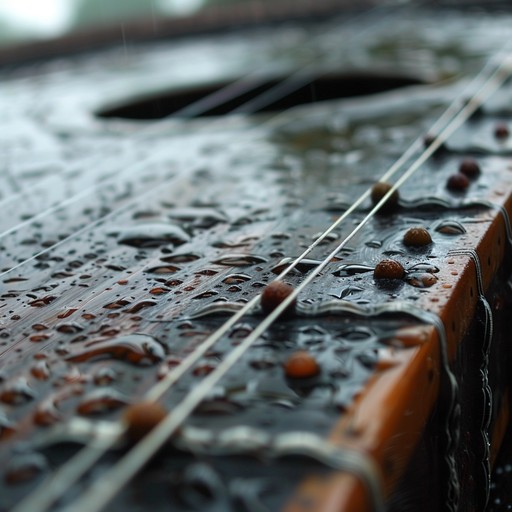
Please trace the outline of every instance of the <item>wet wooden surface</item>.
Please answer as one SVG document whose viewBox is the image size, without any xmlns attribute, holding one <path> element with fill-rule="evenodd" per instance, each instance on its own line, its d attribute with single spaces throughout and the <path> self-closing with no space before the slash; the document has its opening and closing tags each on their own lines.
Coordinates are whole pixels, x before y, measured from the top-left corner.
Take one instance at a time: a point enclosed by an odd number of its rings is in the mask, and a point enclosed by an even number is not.
<svg viewBox="0 0 512 512">
<path fill-rule="evenodd" d="M 262 290 L 283 267 L 283 259 L 296 257 L 417 138 L 464 88 L 464 78 L 473 75 L 509 35 L 510 17 L 456 12 L 420 12 L 413 8 L 331 20 L 307 27 L 293 23 L 276 28 L 150 46 L 112 48 L 100 54 L 51 61 L 5 73 L 0 92 L 4 125 L 0 142 L 5 172 L 1 176 L 2 311 L 0 371 L 0 456 L 3 461 L 0 508 L 7 510 L 32 490 L 86 439 L 66 430 L 74 418 L 118 422 L 126 408 L 172 370 L 234 311 Z M 423 434 L 423 424 L 438 415 L 439 449 L 448 449 L 445 434 L 460 434 L 456 469 L 440 456 L 440 480 L 455 469 L 461 481 L 463 510 L 485 502 L 487 439 L 499 447 L 501 414 L 506 408 L 508 379 L 504 370 L 508 300 L 508 246 L 503 211 L 510 212 L 512 138 L 496 136 L 496 126 L 509 121 L 511 89 L 506 85 L 483 110 L 448 140 L 448 150 L 432 159 L 400 190 L 400 207 L 392 214 L 376 216 L 300 296 L 297 317 L 276 322 L 185 423 L 190 432 L 199 429 L 208 440 L 202 455 L 188 456 L 192 441 L 186 435 L 114 503 L 112 511 L 147 506 L 182 509 L 232 510 L 273 510 L 285 506 L 328 510 L 315 501 L 319 494 L 340 504 L 346 497 L 323 491 L 342 477 L 313 459 L 295 465 L 293 457 L 266 461 L 264 448 L 251 459 L 238 444 L 232 459 L 210 455 L 222 433 L 243 425 L 276 439 L 296 429 L 312 433 L 375 458 L 385 496 L 392 496 Z M 452 79 L 450 83 L 387 92 L 369 97 L 302 106 L 287 112 L 193 120 L 170 118 L 157 122 L 99 118 L 94 114 L 108 107 L 202 83 L 224 83 L 260 68 L 262 75 L 286 74 L 305 66 L 319 73 L 327 69 L 406 71 L 422 82 Z M 161 401 L 169 411 L 226 357 L 264 316 L 258 311 L 240 321 Z M 369 200 L 285 279 L 296 287 L 371 209 Z M 437 332 L 410 311 L 439 314 L 446 328 L 448 354 L 461 389 L 452 405 L 434 407 L 438 393 L 449 393 Z M 287 379 L 281 366 L 298 349 L 310 351 L 321 365 L 320 375 L 305 383 Z M 487 354 L 475 265 L 470 254 L 452 255 L 453 250 L 475 250 L 482 268 L 482 282 L 499 329 Z M 463 192 L 447 189 L 447 181 L 467 155 L 476 158 L 482 170 Z M 373 268 L 383 257 L 399 260 L 408 272 L 403 280 L 381 283 L 373 278 Z M 423 249 L 411 249 L 402 243 L 405 230 L 420 223 L 428 229 L 434 242 Z M 368 496 L 355 481 L 343 484 L 366 504 Z M 305 497 L 301 492 L 311 476 L 324 482 Z M 407 422 L 398 410 L 386 419 L 386 410 L 397 403 L 400 392 Z M 119 456 L 116 451 L 97 467 L 93 479 Z M 381 317 L 374 312 L 395 304 L 398 311 Z M 418 510 L 417 498 L 396 510 Z M 412 386 L 425 376 L 421 399 Z M 468 418 L 457 425 L 456 404 Z M 73 444 L 55 448 L 68 434 Z M 357 309 L 350 315 L 342 310 L 347 303 Z M 435 499 L 446 504 L 446 488 Z M 464 377 L 467 364 L 475 376 Z M 478 407 L 468 397 L 476 391 Z M 469 450 L 469 463 L 460 457 Z"/>
</svg>

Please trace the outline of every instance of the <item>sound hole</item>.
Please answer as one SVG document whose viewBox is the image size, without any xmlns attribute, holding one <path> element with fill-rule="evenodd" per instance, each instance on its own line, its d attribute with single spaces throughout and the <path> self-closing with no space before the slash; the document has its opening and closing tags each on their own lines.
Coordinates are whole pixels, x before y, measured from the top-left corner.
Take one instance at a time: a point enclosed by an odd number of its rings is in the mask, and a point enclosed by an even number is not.
<svg viewBox="0 0 512 512">
<path fill-rule="evenodd" d="M 351 73 L 349 74 L 333 74 L 294 79 L 288 78 L 275 79 L 264 81 L 256 81 L 252 84 L 244 82 L 239 92 L 222 99 L 222 90 L 234 84 L 225 83 L 168 91 L 155 96 L 138 97 L 123 104 L 104 108 L 97 113 L 100 118 L 157 119 L 169 116 L 182 117 L 219 116 L 231 113 L 235 110 L 239 113 L 276 112 L 296 106 L 344 98 L 368 95 L 408 86 L 426 83 L 415 77 L 409 76 L 368 73 Z M 205 107 L 200 109 L 200 115 L 196 111 L 192 115 L 186 112 L 186 107 L 203 100 Z M 217 101 L 212 101 L 209 107 L 207 97 L 217 94 Z"/>
</svg>

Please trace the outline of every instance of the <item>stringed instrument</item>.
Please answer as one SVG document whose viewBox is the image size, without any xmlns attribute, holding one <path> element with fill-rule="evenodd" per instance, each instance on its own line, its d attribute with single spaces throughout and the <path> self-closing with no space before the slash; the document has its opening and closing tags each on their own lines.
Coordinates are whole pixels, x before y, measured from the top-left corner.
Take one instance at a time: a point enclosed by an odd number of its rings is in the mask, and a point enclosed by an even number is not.
<svg viewBox="0 0 512 512">
<path fill-rule="evenodd" d="M 2 316 L 0 350 L 0 510 L 22 512 L 51 510 L 302 511 L 483 511 L 489 502 L 492 470 L 508 428 L 510 405 L 510 270 L 512 189 L 510 119 L 510 11 L 395 3 L 351 8 L 335 2 L 309 19 L 298 7 L 289 18 L 275 7 L 251 4 L 245 14 L 258 12 L 257 24 L 236 30 L 179 39 L 130 43 L 72 57 L 63 54 L 76 43 L 42 46 L 62 56 L 4 68 L 0 99 L 4 124 L 0 137 L 4 172 L 1 176 Z M 3 62 L 12 64 L 14 51 L 7 51 Z"/>
</svg>

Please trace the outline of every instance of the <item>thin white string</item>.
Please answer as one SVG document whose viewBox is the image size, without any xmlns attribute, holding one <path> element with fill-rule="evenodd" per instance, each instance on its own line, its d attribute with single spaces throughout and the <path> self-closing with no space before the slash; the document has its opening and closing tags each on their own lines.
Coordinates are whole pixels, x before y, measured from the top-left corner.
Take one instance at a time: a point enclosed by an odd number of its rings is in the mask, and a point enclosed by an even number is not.
<svg viewBox="0 0 512 512">
<path fill-rule="evenodd" d="M 334 256 L 371 220 L 393 193 L 419 169 L 427 160 L 477 109 L 493 93 L 497 90 L 510 75 L 512 70 L 510 58 L 506 58 L 467 104 L 438 135 L 430 145 L 399 179 L 389 191 L 372 209 L 349 235 L 305 278 L 303 282 L 238 345 L 234 348 L 212 373 L 207 376 L 175 407 L 173 411 L 115 465 L 103 475 L 101 479 L 92 484 L 88 492 L 77 499 L 69 509 L 78 512 L 99 512 L 128 482 L 154 454 L 158 451 L 199 404 L 254 343 L 297 297 L 302 290 L 326 267 Z"/>
<path fill-rule="evenodd" d="M 43 219 L 49 215 L 73 204 L 97 191 L 100 187 L 104 187 L 111 183 L 118 183 L 121 177 L 127 178 L 135 173 L 140 169 L 146 168 L 151 161 L 158 161 L 159 156 L 168 150 L 164 149 L 159 153 L 154 154 L 148 158 L 125 167 L 121 174 L 117 173 L 112 177 L 90 186 L 78 193 L 42 211 L 28 219 L 17 224 L 0 233 L 0 239 L 26 226 Z M 0 277 L 21 267 L 25 264 L 53 250 L 67 241 L 72 239 L 101 222 L 104 217 L 86 225 L 52 246 L 37 253 L 0 274 Z M 136 142 L 149 135 L 156 129 L 160 128 L 172 115 L 138 131 L 128 142 Z M 373 12 L 385 8 L 389 8 L 388 2 L 355 15 L 351 18 L 352 22 Z M 257 125 L 253 126 L 250 132 L 269 124 L 283 116 L 283 113 L 279 113 Z M 228 86 L 210 96 L 215 96 L 226 89 L 230 89 L 237 84 L 243 84 L 246 77 Z M 289 77 L 299 76 L 312 65 L 306 64 Z M 348 44 L 352 45 L 356 39 L 365 35 L 363 30 L 348 40 Z M 210 123 L 209 128 L 224 124 L 223 119 Z M 182 169 L 178 175 L 168 181 L 189 173 L 190 169 Z M 398 9 L 400 2 L 390 0 L 389 4 Z M 191 108 L 209 98 L 209 96 L 189 106 Z M 109 217 L 114 216 L 119 209 L 110 212 Z M 112 161 L 117 163 L 117 155 Z M 161 187 L 165 183 L 159 183 Z M 133 201 L 139 200 L 140 196 Z"/>
<path fill-rule="evenodd" d="M 134 143 L 153 133 L 160 133 L 161 126 L 171 118 L 179 116 L 179 121 L 185 120 L 202 113 L 206 109 L 205 105 L 218 97 L 222 97 L 224 101 L 228 101 L 245 90 L 248 80 L 253 87 L 257 85 L 254 80 L 260 81 L 265 79 L 265 66 L 263 68 L 246 76 L 199 100 L 186 107 L 177 113 L 167 116 L 139 130 L 125 142 Z M 84 197 L 91 194 L 100 187 L 103 187 L 110 183 L 118 183 L 120 178 L 119 173 L 110 178 L 88 187 L 77 194 L 51 207 L 5 231 L 0 233 L 0 237 L 5 236 L 18 229 L 41 219 L 65 206 L 70 205 Z M 123 168 L 123 174 L 132 175 L 141 168 L 149 165 L 146 159 Z M 385 6 L 378 6 L 370 9 L 351 18 L 352 22 L 357 19 Z M 213 127 L 224 124 L 224 119 L 219 119 L 209 124 Z M 94 162 L 87 162 L 89 167 L 95 163 L 101 163 L 104 167 L 104 156 Z M 298 76 L 303 72 L 303 67 L 294 73 L 291 77 Z M 117 164 L 118 158 L 117 154 L 111 160 Z M 103 146 L 107 148 L 113 147 L 110 143 Z M 270 120 L 266 120 L 261 124 L 265 124 Z M 309 68 L 309 63 L 304 68 Z M 150 160 L 155 157 L 151 155 Z M 215 106 L 219 105 L 218 101 Z"/>
<path fill-rule="evenodd" d="M 284 271 L 275 280 L 281 279 L 304 257 L 317 245 L 343 220 L 360 204 L 369 196 L 369 190 L 359 198 L 358 202 L 347 211 L 300 256 Z M 421 137 L 415 141 L 395 164 L 381 177 L 380 181 L 384 181 L 393 175 L 408 159 L 416 150 L 422 142 Z M 99 451 L 96 446 L 93 451 L 95 455 L 88 457 L 83 457 L 87 454 L 81 452 L 83 464 L 77 464 L 75 469 L 82 467 L 84 471 L 94 463 L 107 450 L 114 444 L 112 443 L 104 443 Z M 65 481 L 70 483 L 59 486 L 61 490 L 51 494 L 51 500 L 42 508 L 43 503 L 39 500 L 37 510 L 43 510 L 53 502 L 60 494 L 83 474 L 82 470 L 79 470 L 75 479 L 73 472 L 67 472 L 63 473 L 68 477 Z M 234 323 L 257 303 L 258 297 L 255 297 L 252 301 L 245 306 L 244 311 L 240 311 L 233 317 L 215 334 L 220 333 L 219 337 L 212 338 L 212 344 L 220 338 Z M 158 385 L 148 392 L 146 399 L 155 400 L 165 392 L 179 377 L 178 372 L 173 377 L 168 379 L 167 382 L 161 382 L 162 386 Z M 434 125 L 431 129 L 434 131 L 443 124 L 446 119 L 456 110 L 457 101 L 454 101 L 441 117 Z M 391 190 L 374 209 L 376 211 L 387 199 L 394 192 Z M 206 351 L 211 345 L 203 345 Z M 480 78 L 478 77 L 470 84 L 472 85 Z M 438 147 L 437 145 L 426 158 Z M 199 357 L 205 352 L 200 351 Z M 19 510 L 29 510 L 26 507 Z M 76 462 L 78 463 L 79 457 L 76 457 Z M 398 188 L 398 182 L 394 189 Z M 61 485 L 65 482 L 61 479 Z M 483 69 L 479 76 L 483 73 Z M 339 247 L 336 250 L 338 253 Z M 185 363 L 183 367 L 187 366 Z"/>
<path fill-rule="evenodd" d="M 42 512 L 46 510 L 92 467 L 117 441 L 115 437 L 103 439 L 99 435 L 66 463 L 43 485 L 24 499 L 11 512 Z M 232 317 L 204 343 L 184 360 L 181 365 L 172 372 L 162 381 L 148 391 L 145 396 L 146 400 L 154 401 L 163 395 L 188 369 L 246 313 L 257 304 L 259 298 L 255 297 L 245 305 L 244 309 Z M 120 180 L 119 175 L 90 187 L 72 197 L 1 233 L 0 238 L 4 237 L 22 227 L 42 218 L 91 194 L 100 186 L 104 186 L 110 182 Z M 0 273 L 0 277 L 15 270 L 62 245 L 75 237 L 79 236 L 91 228 L 104 222 L 124 209 L 129 208 L 128 204 L 85 226 L 68 237 L 48 248 L 19 263 L 7 271 Z M 224 89 L 187 107 L 179 115 L 188 116 L 196 115 L 209 105 L 207 100 L 211 100 L 221 93 Z M 278 276 L 275 280 L 281 279 L 293 269 L 295 265 L 318 245 L 330 232 L 330 230 L 322 235 L 293 263 Z M 145 129 L 141 130 L 131 140 L 136 140 L 151 133 L 154 129 L 164 123 L 165 119 Z M 132 174 L 140 166 L 147 165 L 147 160 L 128 167 L 127 173 Z M 229 90 L 236 90 L 248 77 L 226 87 L 230 98 Z M 359 18 L 385 6 L 381 5 L 354 16 L 352 20 Z M 275 119 L 279 119 L 284 114 L 280 113 L 261 123 L 264 125 Z M 151 188 L 144 196 L 152 194 L 155 190 Z M 300 68 L 295 74 L 298 76 L 304 71 Z M 160 188 L 163 184 L 159 184 L 156 188 Z M 344 218 L 350 213 L 346 211 Z M 140 201 L 140 195 L 135 201 Z M 359 38 L 363 33 L 358 33 Z"/>
<path fill-rule="evenodd" d="M 62 493 L 66 489 L 75 482 L 107 451 L 114 445 L 115 440 L 101 442 L 96 439 L 94 448 L 86 447 L 75 457 L 59 469 L 48 486 L 42 488 L 40 493 L 36 491 L 26 500 L 13 510 L 13 512 L 45 511 Z M 166 377 L 147 392 L 145 398 L 152 401 L 157 400 L 195 364 L 213 344 L 217 342 L 233 325 L 258 303 L 259 296 L 256 296 L 214 333 L 183 361 L 181 365 L 169 373 Z M 342 215 L 307 249 L 275 279 L 280 280 L 286 275 L 334 229 L 367 198 L 370 192 L 367 191 Z M 419 137 L 379 180 L 384 181 L 396 173 L 423 143 L 423 138 Z M 432 133 L 436 131 L 459 109 L 460 101 L 456 98 L 431 128 Z M 488 63 L 479 74 L 466 88 L 463 94 L 478 83 L 490 64 Z M 366 222 L 381 207 L 394 190 L 392 189 L 374 208 L 368 215 Z M 442 144 L 436 139 L 430 147 L 425 160 Z M 329 261 L 348 241 L 347 239 L 325 260 Z M 85 453 L 88 449 L 92 449 L 94 453 L 89 456 Z M 286 303 L 282 303 L 282 310 L 286 309 Z M 393 189 L 397 189 L 401 185 L 397 183 Z M 280 311 L 276 310 L 275 317 L 279 316 Z M 469 117 L 476 107 L 471 112 L 467 109 Z M 297 294 L 304 288 L 296 289 Z M 321 271 L 319 268 L 315 275 Z"/>
</svg>

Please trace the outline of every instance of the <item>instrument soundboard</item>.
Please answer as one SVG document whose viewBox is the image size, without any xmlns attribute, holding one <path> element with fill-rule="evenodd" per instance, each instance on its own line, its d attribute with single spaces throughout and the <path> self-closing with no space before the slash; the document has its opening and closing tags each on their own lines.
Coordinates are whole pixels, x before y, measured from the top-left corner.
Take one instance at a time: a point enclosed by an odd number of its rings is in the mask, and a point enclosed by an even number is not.
<svg viewBox="0 0 512 512">
<path fill-rule="evenodd" d="M 492 471 L 510 421 L 510 363 L 512 155 L 511 11 L 506 5 L 478 6 L 468 3 L 383 2 L 348 9 L 342 2 L 328 11 L 203 34 L 147 41 L 125 39 L 98 49 L 14 63 L 12 50 L 1 71 L 0 278 L 0 512 L 62 510 L 251 512 L 464 511 L 502 510 L 489 504 Z"/>
</svg>

